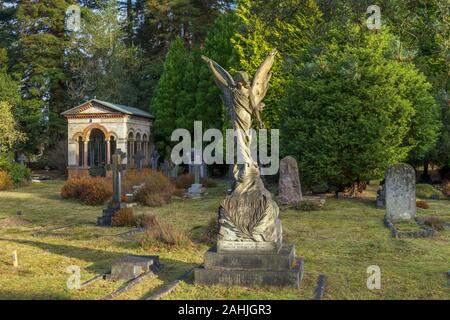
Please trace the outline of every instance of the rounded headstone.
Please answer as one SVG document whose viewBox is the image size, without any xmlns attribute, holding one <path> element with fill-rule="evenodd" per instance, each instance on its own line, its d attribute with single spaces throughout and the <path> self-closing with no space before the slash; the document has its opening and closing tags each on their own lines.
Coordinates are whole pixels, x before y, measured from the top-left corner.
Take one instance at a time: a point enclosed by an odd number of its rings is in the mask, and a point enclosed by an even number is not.
<svg viewBox="0 0 450 320">
<path fill-rule="evenodd" d="M 416 178 L 414 168 L 407 164 L 402 163 L 391 166 L 387 171 L 385 177 L 385 190 L 386 212 L 387 217 L 392 221 L 399 220 L 407 220 L 415 218 L 416 214 Z"/>
</svg>

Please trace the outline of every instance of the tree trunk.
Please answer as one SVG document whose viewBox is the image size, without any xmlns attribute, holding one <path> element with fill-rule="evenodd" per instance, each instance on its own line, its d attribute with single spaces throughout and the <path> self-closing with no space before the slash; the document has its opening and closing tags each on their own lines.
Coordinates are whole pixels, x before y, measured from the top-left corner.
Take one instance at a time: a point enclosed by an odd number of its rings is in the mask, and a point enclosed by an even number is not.
<svg viewBox="0 0 450 320">
<path fill-rule="evenodd" d="M 424 160 L 424 165 L 423 173 L 421 179 L 421 181 L 427 183 L 431 182 L 431 178 L 429 174 L 429 164 L 428 160 Z"/>
<path fill-rule="evenodd" d="M 127 27 L 128 29 L 129 39 L 128 39 L 131 45 L 132 42 L 133 36 L 133 27 L 134 23 L 133 22 L 134 18 L 133 17 L 133 13 L 132 0 L 127 0 L 127 19 L 128 23 Z"/>
</svg>

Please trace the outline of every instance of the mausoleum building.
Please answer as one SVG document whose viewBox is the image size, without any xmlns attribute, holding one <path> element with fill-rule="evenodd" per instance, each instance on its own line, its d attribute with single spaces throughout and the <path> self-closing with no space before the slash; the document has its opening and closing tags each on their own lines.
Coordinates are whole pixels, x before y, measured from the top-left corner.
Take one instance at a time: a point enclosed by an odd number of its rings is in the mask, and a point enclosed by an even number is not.
<svg viewBox="0 0 450 320">
<path fill-rule="evenodd" d="M 151 128 L 154 120 L 154 116 L 140 109 L 93 99 L 62 113 L 68 123 L 68 169 L 69 177 L 82 176 L 105 176 L 110 175 L 112 155 L 119 147 L 126 155 L 124 162 L 129 169 L 137 166 L 146 167 L 150 166 L 151 156 L 154 146 L 151 137 Z"/>
</svg>

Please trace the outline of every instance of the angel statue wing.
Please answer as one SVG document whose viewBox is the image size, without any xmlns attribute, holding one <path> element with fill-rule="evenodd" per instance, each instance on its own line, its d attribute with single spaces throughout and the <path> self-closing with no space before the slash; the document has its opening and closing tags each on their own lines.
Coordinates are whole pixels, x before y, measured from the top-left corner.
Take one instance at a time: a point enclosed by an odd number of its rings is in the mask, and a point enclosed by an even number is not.
<svg viewBox="0 0 450 320">
<path fill-rule="evenodd" d="M 232 101 L 231 92 L 230 88 L 236 86 L 235 82 L 231 75 L 223 68 L 216 62 L 211 59 L 207 57 L 202 55 L 202 59 L 207 63 L 212 72 L 214 76 L 215 81 L 222 93 L 221 97 L 224 103 L 228 108 L 232 108 Z"/>
<path fill-rule="evenodd" d="M 258 69 L 254 77 L 252 87 L 251 86 L 250 98 L 253 108 L 257 109 L 257 111 L 261 111 L 263 106 L 261 103 L 265 96 L 267 92 L 269 84 L 269 81 L 272 75 L 270 71 L 273 65 L 276 53 L 279 52 L 275 48 L 268 56 Z"/>
</svg>

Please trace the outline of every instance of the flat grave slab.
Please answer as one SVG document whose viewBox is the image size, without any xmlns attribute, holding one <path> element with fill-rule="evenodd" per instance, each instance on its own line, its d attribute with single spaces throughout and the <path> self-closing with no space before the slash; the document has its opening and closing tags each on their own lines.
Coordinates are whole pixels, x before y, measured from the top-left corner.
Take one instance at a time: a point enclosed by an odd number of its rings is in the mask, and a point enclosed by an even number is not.
<svg viewBox="0 0 450 320">
<path fill-rule="evenodd" d="M 111 271 L 110 279 L 113 280 L 125 279 L 128 280 L 134 279 L 146 272 L 151 271 L 157 272 L 160 269 L 159 256 L 147 256 L 131 255 L 127 255 L 114 262 L 112 266 Z"/>
</svg>

